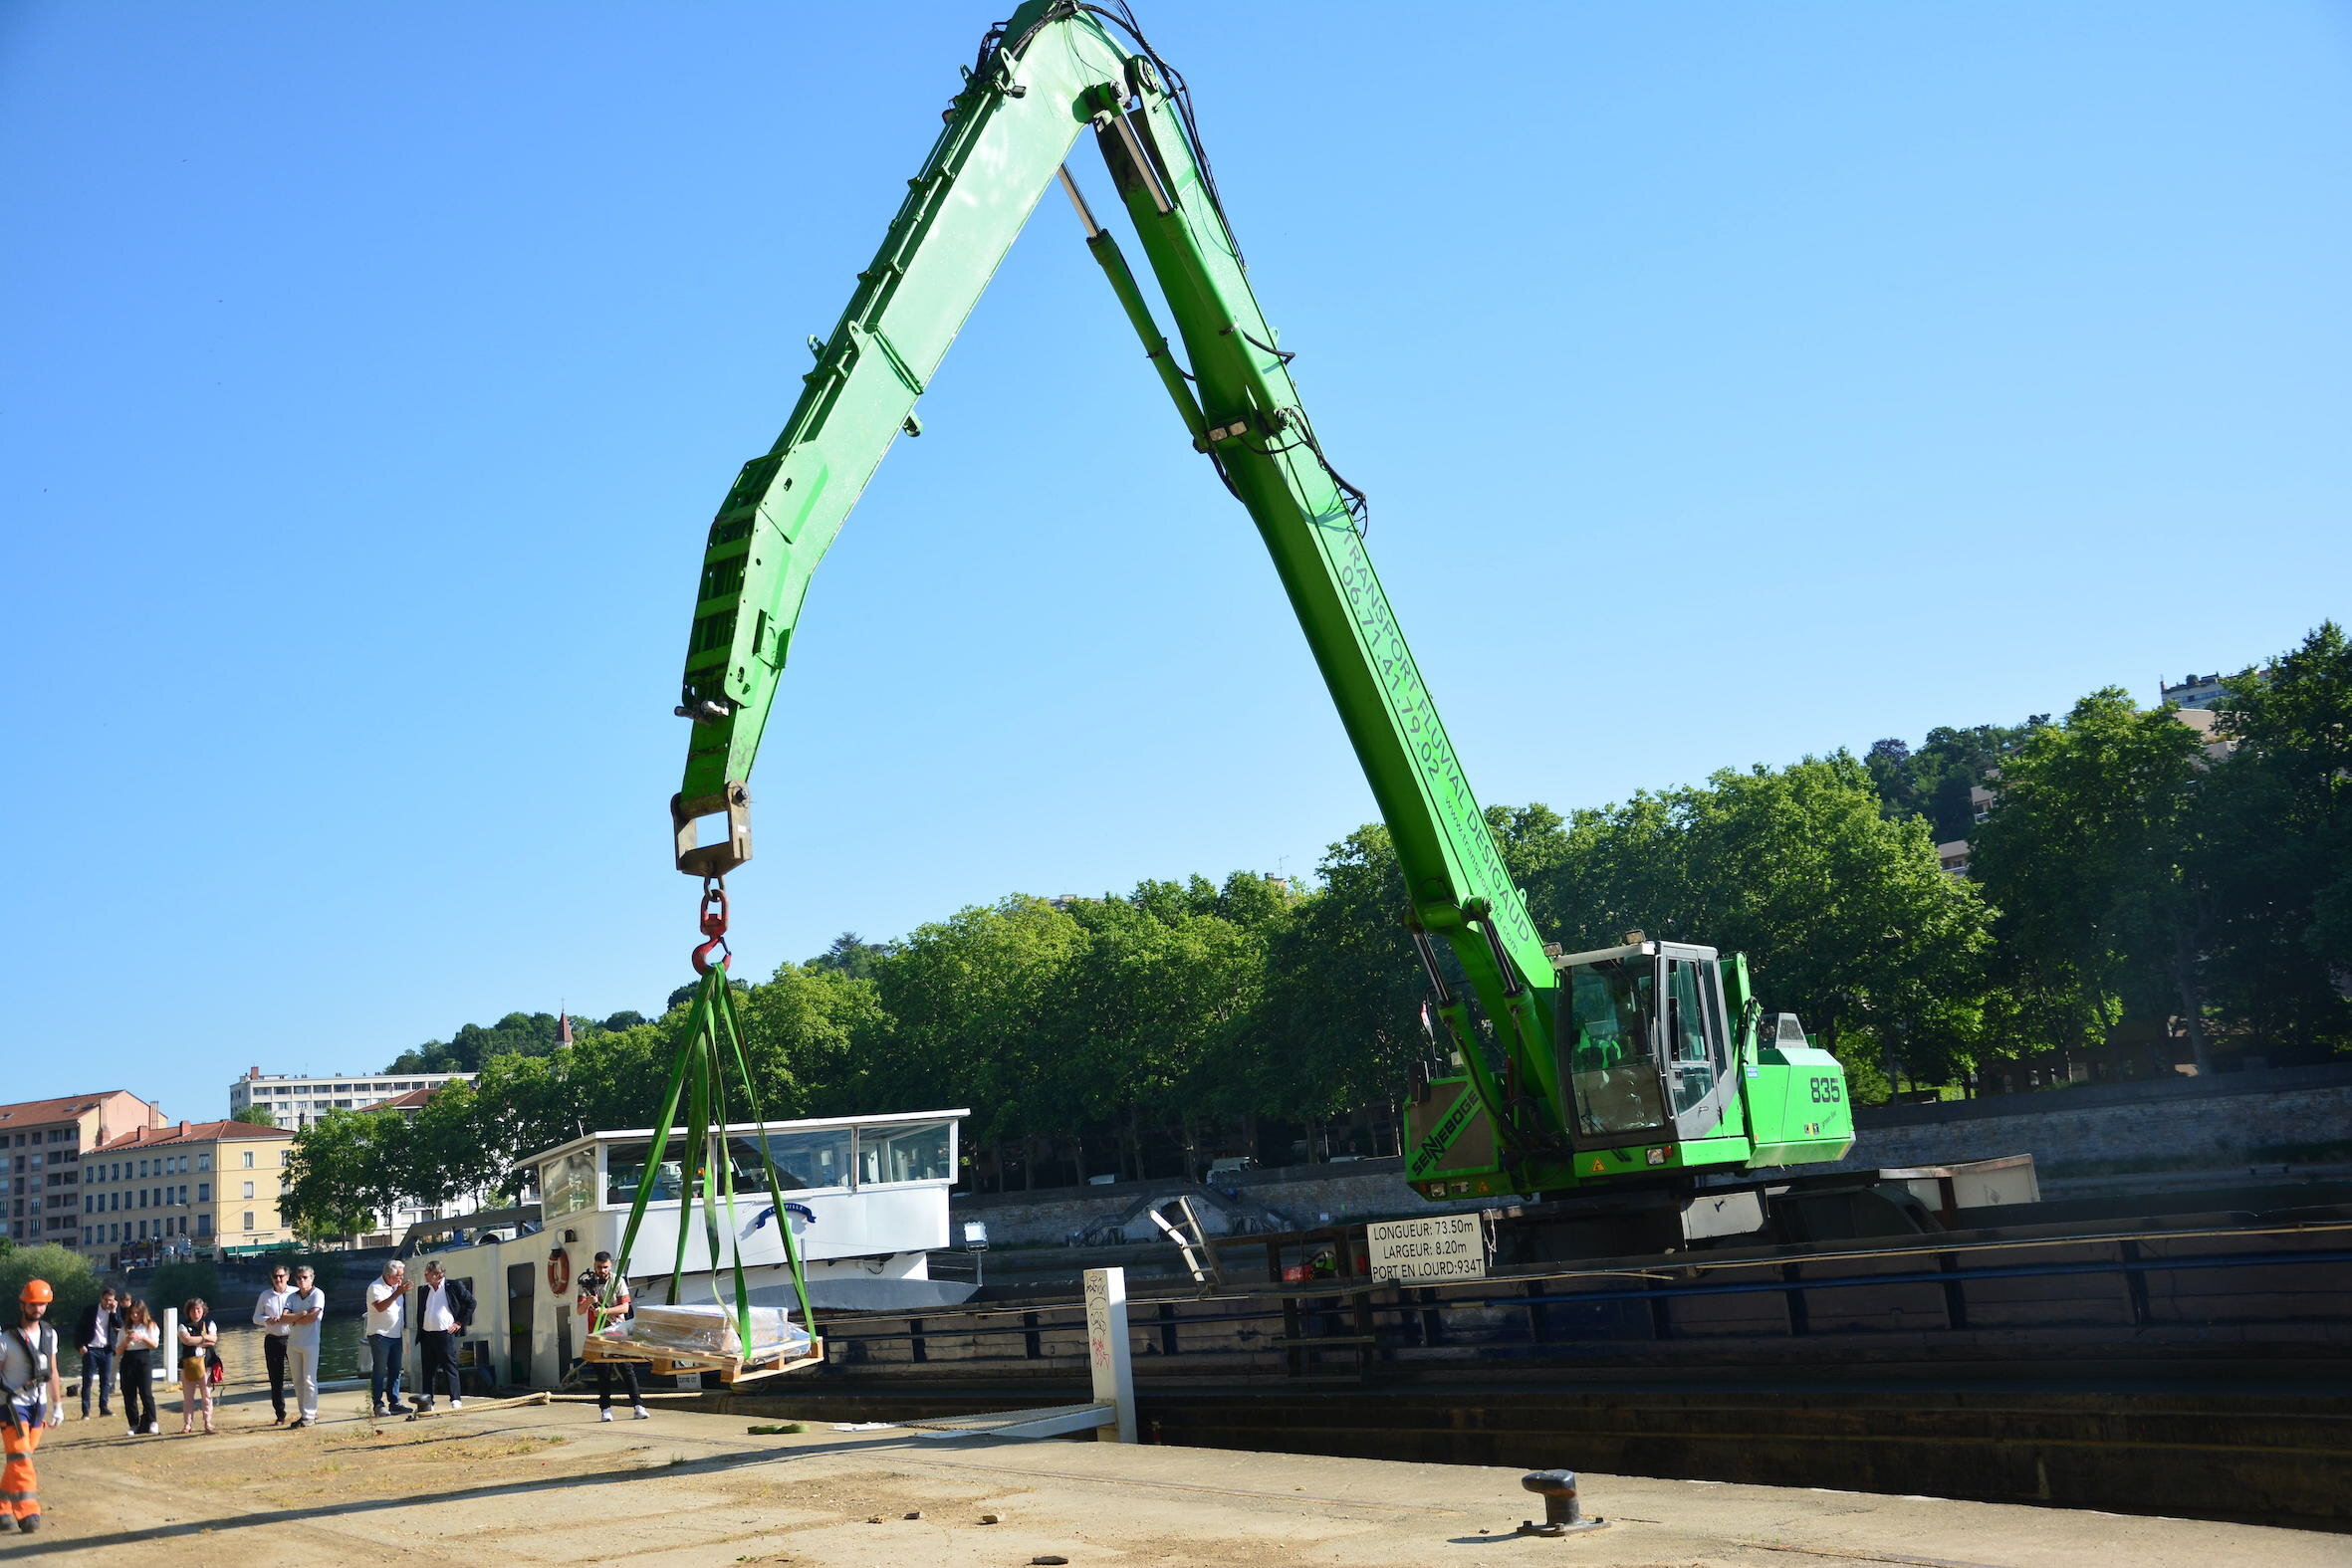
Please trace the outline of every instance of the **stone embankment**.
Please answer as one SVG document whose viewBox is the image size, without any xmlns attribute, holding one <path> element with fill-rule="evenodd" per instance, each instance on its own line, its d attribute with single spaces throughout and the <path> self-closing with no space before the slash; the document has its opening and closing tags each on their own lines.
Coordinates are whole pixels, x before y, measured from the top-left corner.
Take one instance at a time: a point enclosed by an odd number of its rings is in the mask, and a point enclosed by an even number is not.
<svg viewBox="0 0 2352 1568">
<path fill-rule="evenodd" d="M 2148 1165 L 2217 1169 L 2280 1161 L 2280 1150 L 2352 1140 L 2352 1062 L 2305 1068 L 2070 1088 L 1930 1105 L 1864 1107 L 1857 1112 L 1857 1140 L 1850 1159 L 1832 1170 L 1941 1165 L 2029 1152 L 2044 1175 Z M 1512 1199 L 1433 1206 L 1407 1189 L 1400 1158 L 1247 1171 L 1219 1176 L 1206 1185 L 1213 1191 L 1233 1190 L 1304 1228 L 1442 1209 L 1494 1207 Z M 1058 1245 L 1138 1207 L 1138 1202 L 1201 1191 L 1194 1183 L 1163 1181 L 958 1197 L 953 1218 L 986 1220 L 992 1247 Z"/>
</svg>

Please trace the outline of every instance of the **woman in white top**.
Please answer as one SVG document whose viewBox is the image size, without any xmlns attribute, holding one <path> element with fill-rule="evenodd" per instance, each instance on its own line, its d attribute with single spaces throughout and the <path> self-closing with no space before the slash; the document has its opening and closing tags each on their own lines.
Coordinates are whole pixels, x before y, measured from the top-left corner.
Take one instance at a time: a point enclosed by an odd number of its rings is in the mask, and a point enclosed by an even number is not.
<svg viewBox="0 0 2352 1568">
<path fill-rule="evenodd" d="M 144 1301 L 133 1300 L 126 1309 L 119 1366 L 119 1383 L 124 1413 L 130 1435 L 156 1435 L 158 1429 L 152 1382 L 152 1358 L 160 1344 L 160 1330 Z"/>
</svg>

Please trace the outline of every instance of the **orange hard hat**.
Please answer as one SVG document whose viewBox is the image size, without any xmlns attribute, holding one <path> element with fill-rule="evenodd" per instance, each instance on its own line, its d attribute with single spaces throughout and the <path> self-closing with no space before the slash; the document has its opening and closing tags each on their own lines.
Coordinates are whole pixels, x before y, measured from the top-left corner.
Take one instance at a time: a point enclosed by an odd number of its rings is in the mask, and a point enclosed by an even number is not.
<svg viewBox="0 0 2352 1568">
<path fill-rule="evenodd" d="M 20 1302 L 27 1303 L 51 1304 L 54 1300 L 54 1292 L 50 1284 L 44 1279 L 34 1278 L 27 1281 L 20 1292 Z"/>
</svg>

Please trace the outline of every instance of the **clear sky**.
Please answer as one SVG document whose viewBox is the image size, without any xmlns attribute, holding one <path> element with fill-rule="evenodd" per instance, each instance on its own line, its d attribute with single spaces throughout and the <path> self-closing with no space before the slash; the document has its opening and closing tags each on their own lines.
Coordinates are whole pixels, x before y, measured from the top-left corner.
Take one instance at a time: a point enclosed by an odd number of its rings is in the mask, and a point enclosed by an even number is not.
<svg viewBox="0 0 2352 1568">
<path fill-rule="evenodd" d="M 892 5 L 14 2 L 0 8 L 0 560 L 6 1098 L 128 1086 L 184 1116 L 219 1116 L 240 1072 L 376 1069 L 403 1047 L 512 1009 L 654 1010 L 688 973 L 695 888 L 670 868 L 666 814 L 686 737 L 672 714 L 703 531 L 740 462 L 766 449 L 927 145 L 997 1 Z M 1372 550 L 1481 796 L 1572 808 L 1746 765 L 2058 709 L 2091 688 L 2241 667 L 2352 608 L 2352 8 L 2324 2 L 1402 6 L 1137 0 L 1157 46 L 1190 76 L 1230 210 L 1332 460 L 1372 495 Z M 1237 868 L 1301 873 L 1373 808 L 1248 522 L 1190 451 L 1058 197 L 1042 207 L 817 580 L 756 783 L 759 859 L 734 881 L 744 974 L 1021 890 L 1051 895 Z"/>
</svg>

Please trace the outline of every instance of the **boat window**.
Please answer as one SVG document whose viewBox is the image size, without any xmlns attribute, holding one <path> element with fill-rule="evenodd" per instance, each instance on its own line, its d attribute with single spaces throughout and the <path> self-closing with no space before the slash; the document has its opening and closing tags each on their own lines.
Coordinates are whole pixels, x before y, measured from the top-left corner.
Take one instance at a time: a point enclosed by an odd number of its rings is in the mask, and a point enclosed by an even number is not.
<svg viewBox="0 0 2352 1568">
<path fill-rule="evenodd" d="M 847 1187 L 851 1162 L 851 1136 L 847 1128 L 823 1128 L 773 1132 L 765 1138 L 782 1188 L 787 1191 Z M 756 1140 L 750 1135 L 733 1135 L 727 1140 L 737 1191 L 765 1191 L 767 1181 Z"/>
<path fill-rule="evenodd" d="M 596 1203 L 594 1150 L 591 1146 L 546 1161 L 541 1168 L 541 1191 L 543 1215 L 549 1219 L 590 1208 Z"/>
<path fill-rule="evenodd" d="M 605 1151 L 605 1181 L 604 1204 L 609 1205 L 633 1205 L 650 1149 L 649 1140 L 608 1145 Z M 649 1202 L 675 1201 L 679 1196 L 683 1181 L 683 1164 L 678 1156 L 683 1137 L 674 1134 L 665 1147 L 664 1156 L 649 1195 Z"/>
<path fill-rule="evenodd" d="M 950 1163 L 950 1124 L 944 1121 L 910 1126 L 861 1129 L 857 1135 L 858 1179 L 861 1185 L 940 1180 L 947 1180 L 953 1175 Z"/>
</svg>

